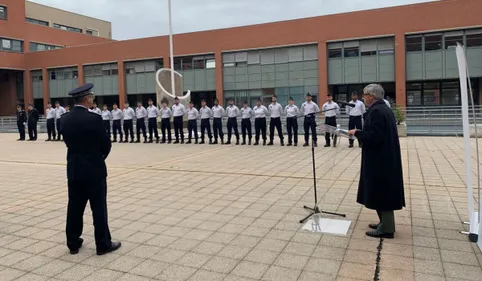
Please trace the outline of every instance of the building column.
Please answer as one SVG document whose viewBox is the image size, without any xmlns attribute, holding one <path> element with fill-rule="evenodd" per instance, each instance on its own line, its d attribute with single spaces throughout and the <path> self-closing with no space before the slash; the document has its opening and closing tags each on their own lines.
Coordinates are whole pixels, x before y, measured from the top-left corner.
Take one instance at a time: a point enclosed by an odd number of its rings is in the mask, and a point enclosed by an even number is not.
<svg viewBox="0 0 482 281">
<path fill-rule="evenodd" d="M 398 106 L 405 107 L 406 105 L 406 60 L 405 37 L 405 33 L 400 33 L 395 35 L 395 77 L 396 97 L 396 101 L 395 101 Z"/>
<path fill-rule="evenodd" d="M 123 104 L 125 103 L 127 99 L 126 92 L 126 84 L 125 79 L 126 75 L 125 70 L 124 61 L 118 61 L 118 83 L 119 95 L 119 99 L 118 104 L 119 108 L 122 108 Z"/>
<path fill-rule="evenodd" d="M 44 68 L 42 70 L 42 79 L 43 99 L 44 109 L 48 108 L 47 107 L 47 104 L 49 100 L 49 82 L 50 78 L 49 76 L 48 69 Z"/>
<path fill-rule="evenodd" d="M 215 72 L 216 92 L 216 97 L 219 101 L 219 105 L 223 106 L 224 99 L 223 96 L 223 66 L 222 55 L 221 51 L 216 51 L 215 54 Z"/>
<path fill-rule="evenodd" d="M 318 105 L 319 105 L 321 109 L 324 99 L 320 98 L 325 96 L 328 92 L 328 77 L 327 54 L 327 46 L 326 41 L 322 41 L 324 42 L 318 42 L 318 85 L 319 83 L 318 90 L 319 91 L 318 98 Z"/>
<path fill-rule="evenodd" d="M 27 110 L 28 104 L 33 102 L 32 83 L 31 74 L 30 70 L 27 70 L 27 68 L 24 72 L 24 106 L 25 110 Z"/>
<path fill-rule="evenodd" d="M 78 81 L 78 85 L 80 86 L 84 84 L 85 84 L 85 79 L 84 74 L 83 65 L 80 64 L 76 67 L 78 67 L 78 78 L 77 76 Z"/>
</svg>

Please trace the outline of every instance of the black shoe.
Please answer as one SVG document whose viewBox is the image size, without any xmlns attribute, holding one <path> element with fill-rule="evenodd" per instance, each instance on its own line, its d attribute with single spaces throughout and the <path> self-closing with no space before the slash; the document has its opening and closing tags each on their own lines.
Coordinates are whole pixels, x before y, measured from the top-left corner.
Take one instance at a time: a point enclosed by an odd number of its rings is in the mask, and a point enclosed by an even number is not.
<svg viewBox="0 0 482 281">
<path fill-rule="evenodd" d="M 214 145 L 218 144 L 218 141 L 216 139 L 214 142 L 210 143 L 210 144 Z"/>
<path fill-rule="evenodd" d="M 195 140 L 195 144 L 198 144 L 198 140 Z"/>
<path fill-rule="evenodd" d="M 204 140 L 203 140 L 198 144 L 205 144 Z"/>
<path fill-rule="evenodd" d="M 108 253 L 113 252 L 117 250 L 121 247 L 121 243 L 119 242 L 111 242 L 111 246 L 107 249 L 99 250 L 97 250 L 97 255 L 103 255 Z"/>
<path fill-rule="evenodd" d="M 177 140 L 172 143 L 174 144 L 179 144 L 179 141 Z"/>
<path fill-rule="evenodd" d="M 209 144 L 213 144 L 212 140 L 209 140 Z"/>
<path fill-rule="evenodd" d="M 170 140 L 169 139 L 168 144 L 171 144 L 172 141 Z"/>
<path fill-rule="evenodd" d="M 17 141 L 25 141 L 25 139 L 17 139 Z"/>
<path fill-rule="evenodd" d="M 333 147 L 336 148 L 336 144 L 334 144 Z"/>
<path fill-rule="evenodd" d="M 313 143 L 314 147 L 317 147 L 317 143 L 315 142 Z"/>
<path fill-rule="evenodd" d="M 53 141 L 51 139 L 46 139 L 45 142 Z"/>
<path fill-rule="evenodd" d="M 282 140 L 280 143 L 281 146 L 284 146 L 284 142 Z"/>
<path fill-rule="evenodd" d="M 117 140 L 113 140 L 112 143 L 117 143 Z"/>
<path fill-rule="evenodd" d="M 236 145 L 239 145 L 240 143 L 240 141 L 238 139 L 236 142 Z"/>
<path fill-rule="evenodd" d="M 181 140 L 181 144 L 184 144 L 184 140 Z"/>
<path fill-rule="evenodd" d="M 290 143 L 288 143 L 287 146 L 292 146 L 292 144 Z"/>
<path fill-rule="evenodd" d="M 158 137 L 156 140 L 156 143 L 159 143 L 160 141 L 160 139 Z"/>
<path fill-rule="evenodd" d="M 267 145 L 266 144 L 266 140 L 263 141 L 263 146 Z"/>
<path fill-rule="evenodd" d="M 140 143 L 140 140 L 136 140 L 135 143 Z M 132 141 L 131 140 L 131 142 L 132 142 Z"/>
<path fill-rule="evenodd" d="M 244 141 L 240 144 L 242 145 L 246 145 L 246 142 Z"/>
<path fill-rule="evenodd" d="M 164 144 L 167 142 L 164 140 L 159 143 Z"/>
<path fill-rule="evenodd" d="M 273 145 L 273 142 L 271 141 L 266 145 L 271 146 Z"/>
<path fill-rule="evenodd" d="M 369 224 L 369 228 L 376 230 L 378 228 L 378 224 Z"/>
<path fill-rule="evenodd" d="M 73 255 L 78 254 L 79 252 L 79 250 L 82 246 L 84 240 L 81 238 L 79 238 L 79 244 L 78 248 L 74 249 L 70 249 L 70 254 Z"/>
<path fill-rule="evenodd" d="M 295 143 L 294 146 L 297 146 L 297 143 Z"/>
<path fill-rule="evenodd" d="M 324 147 L 330 147 L 332 145 L 328 144 L 325 144 Z"/>
<path fill-rule="evenodd" d="M 259 142 L 257 141 L 253 144 L 256 146 L 260 145 L 259 144 Z"/>
<path fill-rule="evenodd" d="M 122 142 L 124 143 L 128 143 L 129 141 L 127 139 Z"/>
<path fill-rule="evenodd" d="M 148 143 L 146 142 L 150 143 L 153 143 L 153 140 L 151 139 L 148 141 L 145 140 L 144 143 Z"/>
<path fill-rule="evenodd" d="M 128 143 L 135 143 L 134 140 L 132 140 Z"/>
<path fill-rule="evenodd" d="M 353 148 L 355 146 L 353 144 L 349 144 L 349 148 Z"/>
<path fill-rule="evenodd" d="M 309 145 L 306 141 L 303 145 L 303 147 L 305 147 L 309 146 Z"/>
<path fill-rule="evenodd" d="M 367 236 L 377 238 L 382 238 L 393 239 L 394 237 L 394 233 L 384 233 L 377 230 L 369 230 L 371 231 L 367 231 L 366 234 Z"/>
<path fill-rule="evenodd" d="M 229 141 L 223 144 L 227 145 L 231 145 L 231 142 Z"/>
<path fill-rule="evenodd" d="M 191 144 L 192 143 L 189 139 L 185 144 Z"/>
</svg>

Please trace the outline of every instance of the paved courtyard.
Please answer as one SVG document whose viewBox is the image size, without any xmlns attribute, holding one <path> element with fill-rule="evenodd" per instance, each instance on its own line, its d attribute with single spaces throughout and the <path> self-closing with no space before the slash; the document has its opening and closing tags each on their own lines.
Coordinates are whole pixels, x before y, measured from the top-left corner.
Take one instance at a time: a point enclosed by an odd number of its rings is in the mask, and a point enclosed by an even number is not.
<svg viewBox="0 0 482 281">
<path fill-rule="evenodd" d="M 346 138 L 339 149 L 320 147 L 316 149 L 318 184 L 321 192 L 323 209 L 345 213 L 352 224 L 346 237 L 302 231 L 298 221 L 308 213 L 301 206 L 313 204 L 310 148 L 289 147 L 134 144 L 114 144 L 108 163 L 108 207 L 112 236 L 124 244 L 118 252 L 96 257 L 91 214 L 87 207 L 85 217 L 84 246 L 78 255 L 69 255 L 64 236 L 67 197 L 65 161 L 66 150 L 64 143 L 45 143 L 43 135 L 38 142 L 15 143 L 16 134 L 0 134 L 0 280 L 103 280 L 135 281 L 139 280 L 242 281 L 262 280 L 273 281 L 375 280 L 408 280 L 427 281 L 450 280 L 482 280 L 482 253 L 458 231 L 465 229 L 461 222 L 467 219 L 466 192 L 464 185 L 462 138 L 401 138 L 407 208 L 396 213 L 397 230 L 395 239 L 383 241 L 377 268 L 379 240 L 365 237 L 368 223 L 377 221 L 375 212 L 363 208 L 355 203 L 360 165 L 360 149 L 347 149 Z"/>
</svg>

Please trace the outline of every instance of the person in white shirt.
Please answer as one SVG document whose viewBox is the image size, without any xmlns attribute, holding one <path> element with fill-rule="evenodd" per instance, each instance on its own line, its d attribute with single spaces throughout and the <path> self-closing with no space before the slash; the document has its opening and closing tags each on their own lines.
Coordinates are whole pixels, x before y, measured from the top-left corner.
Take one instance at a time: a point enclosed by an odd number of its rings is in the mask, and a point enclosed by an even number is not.
<svg viewBox="0 0 482 281">
<path fill-rule="evenodd" d="M 57 137 L 57 141 L 61 141 L 62 137 L 61 138 L 60 127 L 60 119 L 63 114 L 67 112 L 66 111 L 62 106 L 61 107 L 59 101 L 56 101 L 55 105 L 56 123 Z"/>
<path fill-rule="evenodd" d="M 137 107 L 135 111 L 136 117 L 136 143 L 140 143 L 140 139 L 141 131 L 144 138 L 144 143 L 147 143 L 147 138 L 145 122 L 148 114 L 146 108 L 143 107 L 142 102 L 137 102 Z"/>
<path fill-rule="evenodd" d="M 241 124 L 242 130 L 242 136 L 243 140 L 241 145 L 246 145 L 246 135 L 248 135 L 248 139 L 249 145 L 251 145 L 252 137 L 252 128 L 251 119 L 254 115 L 254 111 L 249 107 L 248 108 L 248 103 L 249 102 L 245 101 L 241 110 L 242 120 Z"/>
<path fill-rule="evenodd" d="M 324 103 L 322 107 L 322 112 L 324 113 L 325 119 L 325 124 L 328 125 L 335 127 L 337 126 L 336 119 L 337 115 L 341 114 L 340 113 L 340 109 L 337 103 L 333 102 L 333 98 L 332 98 L 331 94 L 327 94 L 327 102 Z M 330 147 L 330 141 L 332 137 L 333 139 L 333 147 L 336 147 L 337 141 L 337 135 L 331 134 L 327 132 L 326 134 L 325 132 L 325 147 Z"/>
<path fill-rule="evenodd" d="M 51 102 L 48 102 L 47 105 L 46 113 L 47 127 L 48 139 L 44 141 L 56 141 L 55 122 L 56 115 L 54 107 L 53 109 L 51 103 Z"/>
<path fill-rule="evenodd" d="M 130 135 L 131 139 L 130 143 L 134 143 L 133 121 L 134 117 L 135 119 L 135 114 L 134 110 L 130 107 L 128 102 L 125 102 L 125 104 L 123 112 L 123 126 L 125 137 L 124 143 L 127 143 L 129 135 Z"/>
<path fill-rule="evenodd" d="M 161 123 L 162 139 L 161 143 L 166 143 L 166 132 L 167 130 L 168 137 L 167 139 L 169 144 L 170 144 L 172 140 L 171 135 L 171 123 L 170 118 L 171 120 L 172 113 L 171 109 L 167 107 L 167 100 L 163 100 L 161 106 L 160 112 L 161 118 Z"/>
<path fill-rule="evenodd" d="M 362 117 L 366 110 L 364 103 L 362 101 L 358 100 L 358 96 L 357 92 L 353 92 L 352 95 L 352 100 L 348 103 L 354 105 L 353 107 L 351 106 L 346 106 L 346 112 L 349 116 L 349 122 L 348 126 L 349 130 L 356 129 L 362 130 Z M 353 148 L 354 139 L 349 139 L 349 148 Z M 358 141 L 359 147 L 361 147 L 359 140 Z"/>
<path fill-rule="evenodd" d="M 272 98 L 272 102 L 269 106 L 270 118 L 270 143 L 269 141 L 268 146 L 274 145 L 274 130 L 276 127 L 280 141 L 281 146 L 284 146 L 284 142 L 283 137 L 281 122 L 281 116 L 283 112 L 283 109 L 281 105 L 277 102 L 277 98 L 274 94 Z"/>
<path fill-rule="evenodd" d="M 153 132 L 156 138 L 156 143 L 159 143 L 160 138 L 159 137 L 157 125 L 157 118 L 160 114 L 160 112 L 156 105 L 155 107 L 153 104 L 153 100 L 149 98 L 148 102 L 148 106 L 149 105 L 147 109 L 148 121 L 149 139 L 149 143 L 153 143 Z"/>
<path fill-rule="evenodd" d="M 214 106 L 212 107 L 213 117 L 213 124 L 214 138 L 214 142 L 211 144 L 218 144 L 218 136 L 219 134 L 221 144 L 224 144 L 224 136 L 222 126 L 222 117 L 224 116 L 225 112 L 223 107 L 219 106 L 219 102 L 217 98 L 214 101 Z"/>
<path fill-rule="evenodd" d="M 175 99 L 175 103 L 172 107 L 172 110 L 174 118 L 173 123 L 175 132 L 175 136 L 176 140 L 173 144 L 178 144 L 179 142 L 179 137 L 180 135 L 182 145 L 184 142 L 183 121 L 183 117 L 186 113 L 186 109 L 185 106 L 179 103 L 179 99 L 177 96 Z"/>
<path fill-rule="evenodd" d="M 205 143 L 204 139 L 205 135 L 205 131 L 207 130 L 207 132 L 209 140 L 209 144 L 212 144 L 212 135 L 211 130 L 210 119 L 213 115 L 213 114 L 212 110 L 208 107 L 206 105 L 206 101 L 202 99 L 201 104 L 200 112 L 201 124 L 201 140 L 200 144 L 204 144 Z"/>
<path fill-rule="evenodd" d="M 294 141 L 294 146 L 297 146 L 298 140 L 298 124 L 297 117 L 299 114 L 299 109 L 294 103 L 293 97 L 289 97 L 289 103 L 285 108 L 285 113 L 287 117 L 286 120 L 288 135 L 288 142 L 287 146 L 292 146 L 293 144 L 293 139 Z"/>
<path fill-rule="evenodd" d="M 300 110 L 304 117 L 304 132 L 305 132 L 304 136 L 305 142 L 303 146 L 305 147 L 309 145 L 309 132 L 311 128 L 313 146 L 314 144 L 315 148 L 317 145 L 316 124 L 316 120 L 315 116 L 320 112 L 318 105 L 312 101 L 312 95 L 309 93 L 307 93 L 306 98 L 306 102 L 303 103 Z"/>
<path fill-rule="evenodd" d="M 266 145 L 266 115 L 268 114 L 268 110 L 263 104 L 262 106 L 261 98 L 258 98 L 257 103 L 257 107 L 256 105 L 253 109 L 255 117 L 255 141 L 254 145 L 259 145 L 260 133 L 261 133 L 263 141 L 263 145 Z"/>
<path fill-rule="evenodd" d="M 123 117 L 123 112 L 119 109 L 117 104 L 115 102 L 113 105 L 113 109 L 111 112 L 112 120 L 113 120 L 112 124 L 113 136 L 113 142 L 117 142 L 117 133 L 119 133 L 120 138 L 120 142 L 123 142 L 123 134 L 121 125 L 121 121 Z"/>
<path fill-rule="evenodd" d="M 101 115 L 101 110 L 98 108 L 96 103 L 94 101 L 93 106 L 91 110 L 91 112 L 93 112 L 99 115 Z"/>
<path fill-rule="evenodd" d="M 227 127 L 228 135 L 228 139 L 226 143 L 224 144 L 228 145 L 231 144 L 231 138 L 233 129 L 236 137 L 236 145 L 239 145 L 239 136 L 237 120 L 237 116 L 239 116 L 240 112 L 238 107 L 234 105 L 234 103 L 233 99 L 228 99 L 228 106 L 226 109 L 226 115 L 228 116 Z"/>
<path fill-rule="evenodd" d="M 112 118 L 112 114 L 111 113 L 108 109 L 108 107 L 105 103 L 103 106 L 103 110 L 101 113 L 104 128 L 110 139 L 111 135 L 111 127 L 110 123 Z"/>
<path fill-rule="evenodd" d="M 199 117 L 199 111 L 193 106 L 193 102 L 191 101 L 190 100 L 189 107 L 187 110 L 188 122 L 188 140 L 185 144 L 191 144 L 192 142 L 192 134 L 194 134 L 195 144 L 198 144 L 198 137 L 197 124 L 197 120 Z"/>
</svg>

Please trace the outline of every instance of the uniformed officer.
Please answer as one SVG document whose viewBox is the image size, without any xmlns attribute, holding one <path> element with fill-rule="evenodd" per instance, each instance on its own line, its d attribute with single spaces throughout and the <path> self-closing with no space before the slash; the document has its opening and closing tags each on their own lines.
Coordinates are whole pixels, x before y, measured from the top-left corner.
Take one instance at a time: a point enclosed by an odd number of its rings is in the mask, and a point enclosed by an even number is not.
<svg viewBox="0 0 482 281">
<path fill-rule="evenodd" d="M 25 136 L 25 125 L 27 121 L 27 118 L 26 113 L 23 109 L 21 105 L 17 105 L 17 114 L 16 112 L 17 120 L 17 126 L 20 137 L 17 141 L 23 141 L 26 139 Z"/>
<path fill-rule="evenodd" d="M 175 132 L 175 136 L 176 140 L 173 144 L 178 144 L 179 142 L 179 136 L 181 140 L 181 143 L 184 143 L 183 121 L 183 117 L 186 113 L 186 109 L 184 105 L 179 103 L 179 98 L 175 96 L 175 102 L 173 106 L 172 107 L 173 117 L 174 115 L 173 123 Z"/>
<path fill-rule="evenodd" d="M 48 139 L 44 141 L 54 141 L 56 140 L 55 121 L 56 115 L 54 107 L 53 109 L 50 101 L 49 103 L 48 101 L 45 116 L 46 116 L 46 120 Z"/>
<path fill-rule="evenodd" d="M 198 144 L 197 120 L 199 117 L 199 111 L 193 106 L 193 102 L 191 101 L 190 100 L 189 107 L 187 110 L 188 122 L 188 140 L 185 144 L 191 144 L 192 136 L 192 134 L 194 134 L 195 142 L 195 144 Z"/>
<path fill-rule="evenodd" d="M 147 138 L 145 122 L 147 117 L 147 112 L 146 108 L 143 107 L 142 102 L 137 102 L 137 107 L 135 111 L 136 117 L 136 137 L 137 135 L 136 143 L 140 143 L 140 138 L 141 130 L 144 138 L 144 143 L 147 143 Z"/>
<path fill-rule="evenodd" d="M 111 133 L 111 126 L 112 114 L 108 109 L 108 107 L 105 103 L 103 106 L 103 110 L 101 113 L 104 128 L 110 139 Z"/>
<path fill-rule="evenodd" d="M 267 146 L 269 146 L 274 144 L 274 130 L 276 127 L 280 141 L 281 146 L 284 146 L 284 142 L 281 123 L 281 116 L 283 112 L 283 109 L 281 105 L 277 102 L 277 98 L 274 94 L 272 98 L 272 102 L 269 106 L 270 118 L 270 141 Z"/>
<path fill-rule="evenodd" d="M 308 92 L 306 96 L 306 101 L 302 105 L 300 110 L 304 117 L 304 132 L 305 132 L 304 136 L 305 142 L 303 146 L 305 147 L 309 145 L 309 132 L 311 128 L 313 146 L 317 147 L 316 121 L 315 116 L 321 111 L 316 103 L 312 101 L 312 95 Z"/>
<path fill-rule="evenodd" d="M 297 117 L 299 114 L 299 109 L 294 103 L 293 97 L 289 97 L 289 103 L 285 108 L 285 113 L 287 117 L 286 120 L 288 135 L 288 142 L 287 146 L 289 146 L 293 145 L 293 139 L 294 141 L 294 146 L 297 146 L 298 140 L 298 124 Z"/>
<path fill-rule="evenodd" d="M 254 112 L 249 106 L 248 108 L 248 103 L 249 102 L 245 101 L 241 110 L 242 120 L 241 124 L 242 128 L 242 135 L 243 141 L 240 145 L 246 145 L 246 135 L 248 135 L 248 139 L 249 145 L 251 145 L 252 135 L 252 129 L 251 118 L 254 117 Z"/>
<path fill-rule="evenodd" d="M 234 105 L 234 103 L 233 99 L 229 99 L 228 102 L 229 105 L 226 109 L 226 113 L 228 117 L 227 126 L 228 135 L 228 139 L 226 143 L 224 144 L 228 145 L 231 144 L 231 138 L 233 129 L 236 139 L 236 145 L 239 145 L 239 139 L 240 141 L 238 129 L 237 118 L 240 114 L 239 108 L 238 107 Z"/>
<path fill-rule="evenodd" d="M 209 140 L 209 144 L 212 144 L 212 135 L 211 130 L 210 119 L 213 115 L 213 113 L 211 109 L 206 105 L 206 101 L 202 99 L 201 105 L 202 103 L 202 106 L 199 111 L 200 111 L 201 125 L 201 140 L 200 144 L 204 144 L 205 131 L 207 130 L 207 132 Z"/>
<path fill-rule="evenodd" d="M 134 110 L 130 107 L 128 102 L 126 102 L 124 107 L 123 114 L 123 126 L 125 137 L 124 143 L 128 143 L 129 133 L 131 138 L 131 139 L 130 143 L 134 143 L 133 121 L 134 117 L 135 119 L 135 114 Z"/>
<path fill-rule="evenodd" d="M 340 114 L 340 109 L 337 103 L 333 102 L 333 100 L 331 94 L 327 94 L 327 102 L 324 103 L 322 107 L 322 112 L 324 112 L 325 118 L 325 124 L 328 125 L 335 127 L 337 126 L 336 120 L 336 116 Z M 325 139 L 326 143 L 324 147 L 330 147 L 330 140 L 332 137 L 334 142 L 332 147 L 336 147 L 337 141 L 337 135 L 331 134 L 327 132 L 325 134 Z"/>
<path fill-rule="evenodd" d="M 112 242 L 108 225 L 106 196 L 108 191 L 106 182 L 107 172 L 105 161 L 111 151 L 111 143 L 104 129 L 101 116 L 89 111 L 94 99 L 92 91 L 93 85 L 88 83 L 68 93 L 75 99 L 75 107 L 61 118 L 61 129 L 67 149 L 67 160 L 68 202 L 66 229 L 67 245 L 71 254 L 77 254 L 82 246 L 83 215 L 88 200 L 91 207 L 94 225 L 95 242 L 97 255 L 101 255 L 118 250 L 121 246 L 121 242 Z"/>
<path fill-rule="evenodd" d="M 167 101 L 162 101 L 162 106 L 160 111 L 161 119 L 161 123 L 162 139 L 161 143 L 166 143 L 166 130 L 167 132 L 168 137 L 167 139 L 169 144 L 170 144 L 172 140 L 171 135 L 171 123 L 170 118 L 171 120 L 172 113 L 171 109 L 167 107 Z"/>
<path fill-rule="evenodd" d="M 256 105 L 253 109 L 255 117 L 255 141 L 254 145 L 259 145 L 260 133 L 262 134 L 263 144 L 264 145 L 266 145 L 266 138 L 267 140 L 266 131 L 266 115 L 268 114 L 268 110 L 263 104 L 262 106 L 261 100 L 259 97 L 257 101 L 257 107 Z"/>
<path fill-rule="evenodd" d="M 57 133 L 57 141 L 61 141 L 62 137 L 61 139 L 60 124 L 60 119 L 63 114 L 67 112 L 66 111 L 64 107 L 60 106 L 60 105 L 59 101 L 56 101 L 55 104 L 56 125 Z"/>
<path fill-rule="evenodd" d="M 27 122 L 29 137 L 29 141 L 36 141 L 37 139 L 37 123 L 39 119 L 39 114 L 36 108 L 34 108 L 33 104 L 29 104 L 28 107 L 27 118 Z"/>
<path fill-rule="evenodd" d="M 353 107 L 351 106 L 346 106 L 346 112 L 349 116 L 349 125 L 348 123 L 349 130 L 355 129 L 362 130 L 362 117 L 363 115 L 366 111 L 364 103 L 359 100 L 358 101 L 358 96 L 357 92 L 353 92 L 352 95 L 352 100 L 348 103 L 354 105 Z M 353 146 L 354 141 L 353 139 L 349 139 L 349 147 L 352 148 Z M 358 143 L 361 148 L 360 142 L 358 139 Z"/>
<path fill-rule="evenodd" d="M 154 134 L 156 139 L 156 143 L 159 143 L 159 137 L 157 125 L 157 118 L 160 114 L 160 112 L 157 106 L 153 105 L 153 100 L 149 98 L 148 102 L 148 106 L 149 105 L 147 109 L 148 121 L 149 139 L 149 143 L 153 143 L 153 132 Z"/>
<path fill-rule="evenodd" d="M 224 137 L 222 126 L 222 116 L 223 118 L 225 112 L 223 107 L 219 106 L 219 100 L 216 98 L 214 101 L 214 106 L 212 107 L 213 115 L 213 124 L 214 138 L 214 142 L 211 144 L 218 144 L 218 136 L 219 134 L 221 144 L 224 144 L 224 140 L 223 135 Z"/>
<path fill-rule="evenodd" d="M 117 133 L 118 133 L 120 137 L 119 142 L 123 142 L 123 134 L 121 125 L 121 121 L 123 117 L 123 111 L 119 109 L 117 104 L 115 102 L 113 105 L 113 109 L 111 112 L 112 118 L 113 142 L 117 142 Z M 127 141 L 127 137 L 126 135 L 126 139 Z"/>
</svg>

